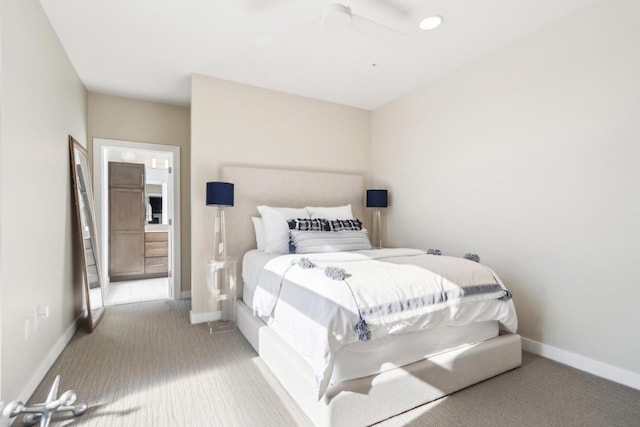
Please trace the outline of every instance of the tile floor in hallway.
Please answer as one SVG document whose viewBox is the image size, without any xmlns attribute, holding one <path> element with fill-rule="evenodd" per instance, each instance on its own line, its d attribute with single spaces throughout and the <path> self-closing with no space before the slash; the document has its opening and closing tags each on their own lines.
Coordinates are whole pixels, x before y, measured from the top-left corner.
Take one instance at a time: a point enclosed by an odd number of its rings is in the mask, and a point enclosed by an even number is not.
<svg viewBox="0 0 640 427">
<path fill-rule="evenodd" d="M 105 298 L 105 306 L 143 302 L 169 298 L 169 278 L 155 278 L 153 279 L 147 279 L 130 281 L 114 282 L 110 284 L 109 289 Z"/>
</svg>

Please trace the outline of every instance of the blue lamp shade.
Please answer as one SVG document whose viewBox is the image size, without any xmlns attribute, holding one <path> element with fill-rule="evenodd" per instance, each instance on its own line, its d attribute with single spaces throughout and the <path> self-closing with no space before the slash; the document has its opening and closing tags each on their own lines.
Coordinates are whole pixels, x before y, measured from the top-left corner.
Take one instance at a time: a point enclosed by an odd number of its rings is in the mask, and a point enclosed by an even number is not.
<svg viewBox="0 0 640 427">
<path fill-rule="evenodd" d="M 206 206 L 234 206 L 234 184 L 225 182 L 208 182 L 206 185 Z"/>
<path fill-rule="evenodd" d="M 371 208 L 386 208 L 388 205 L 388 191 L 385 189 L 372 189 L 366 191 L 366 207 Z"/>
</svg>

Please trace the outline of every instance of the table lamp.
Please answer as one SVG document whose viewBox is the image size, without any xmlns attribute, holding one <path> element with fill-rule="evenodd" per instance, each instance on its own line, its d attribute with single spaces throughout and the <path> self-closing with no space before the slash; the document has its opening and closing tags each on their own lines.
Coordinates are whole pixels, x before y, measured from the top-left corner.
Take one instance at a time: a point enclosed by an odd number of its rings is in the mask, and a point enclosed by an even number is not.
<svg viewBox="0 0 640 427">
<path fill-rule="evenodd" d="M 382 248 L 382 240 L 381 215 L 380 208 L 386 208 L 388 205 L 388 191 L 385 189 L 370 189 L 366 191 L 366 208 L 374 208 L 373 219 L 372 243 L 375 248 Z"/>
<path fill-rule="evenodd" d="M 234 206 L 234 184 L 226 182 L 208 182 L 206 185 L 206 206 L 215 206 L 216 210 L 214 222 L 214 259 L 221 260 L 226 257 L 226 233 L 223 207 Z"/>
</svg>

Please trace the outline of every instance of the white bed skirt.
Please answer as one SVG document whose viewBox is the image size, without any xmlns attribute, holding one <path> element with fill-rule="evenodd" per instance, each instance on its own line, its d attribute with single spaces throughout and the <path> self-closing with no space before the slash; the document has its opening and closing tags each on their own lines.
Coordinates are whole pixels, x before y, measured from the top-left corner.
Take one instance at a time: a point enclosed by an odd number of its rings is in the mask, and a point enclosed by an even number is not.
<svg viewBox="0 0 640 427">
<path fill-rule="evenodd" d="M 237 301 L 237 326 L 291 396 L 316 426 L 367 426 L 514 368 L 521 366 L 521 347 L 520 336 L 516 334 L 501 335 L 492 339 L 452 350 L 427 359 L 375 375 L 331 385 L 320 401 L 315 398 L 315 383 L 312 369 L 296 352 L 259 319 L 254 317 L 250 308 L 241 301 Z"/>
</svg>

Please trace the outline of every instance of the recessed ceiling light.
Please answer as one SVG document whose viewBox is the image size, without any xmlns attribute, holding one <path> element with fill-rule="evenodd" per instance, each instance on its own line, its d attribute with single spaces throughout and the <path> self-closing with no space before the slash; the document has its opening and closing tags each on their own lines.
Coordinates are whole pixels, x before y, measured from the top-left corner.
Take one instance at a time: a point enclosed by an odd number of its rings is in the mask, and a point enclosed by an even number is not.
<svg viewBox="0 0 640 427">
<path fill-rule="evenodd" d="M 441 25 L 443 21 L 443 17 L 439 15 L 435 15 L 426 18 L 421 21 L 419 25 L 420 28 L 425 31 L 433 30 L 437 28 Z"/>
</svg>

